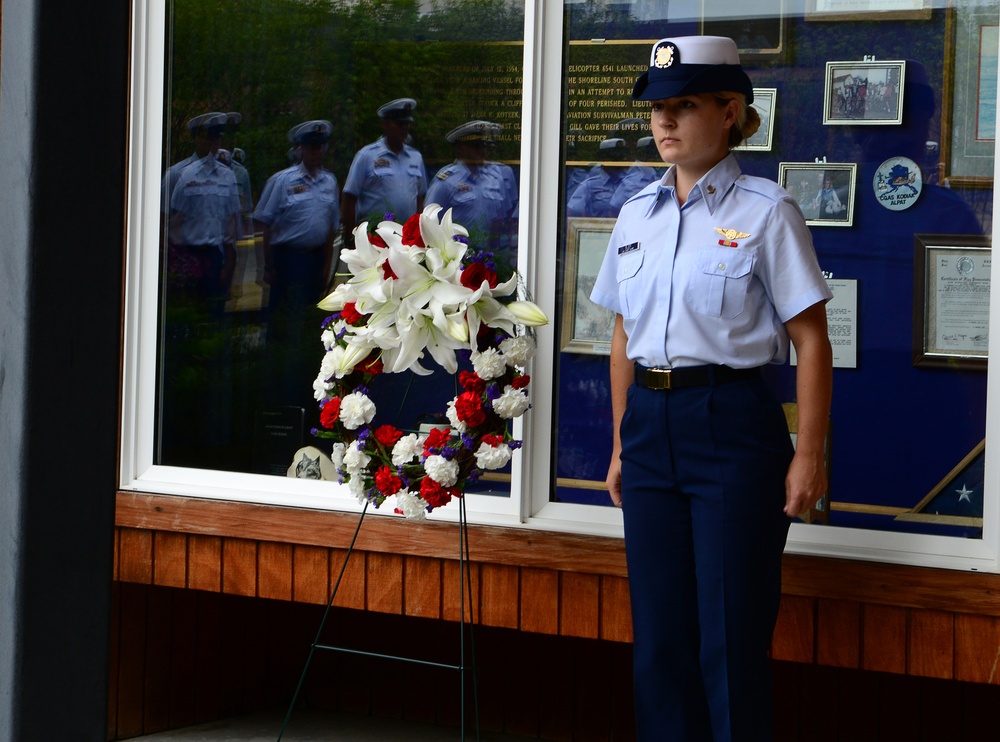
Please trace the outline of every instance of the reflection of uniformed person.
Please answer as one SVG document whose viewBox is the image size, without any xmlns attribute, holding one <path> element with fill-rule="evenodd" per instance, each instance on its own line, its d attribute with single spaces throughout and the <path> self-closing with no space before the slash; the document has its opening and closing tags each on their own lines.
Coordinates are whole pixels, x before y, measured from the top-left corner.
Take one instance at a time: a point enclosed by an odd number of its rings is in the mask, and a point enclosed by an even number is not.
<svg viewBox="0 0 1000 742">
<path fill-rule="evenodd" d="M 194 152 L 167 169 L 161 182 L 161 209 L 164 214 L 169 213 L 170 198 L 181 171 L 190 164 L 212 152 L 216 152 L 220 147 L 225 132 L 227 117 L 225 113 L 211 112 L 192 117 L 186 125 L 194 145 Z"/>
<path fill-rule="evenodd" d="M 387 103 L 377 110 L 382 122 L 383 136 L 377 141 L 362 148 L 355 156 L 344 185 L 342 209 L 344 223 L 349 230 L 362 220 L 381 221 L 388 212 L 400 223 L 422 210 L 427 186 L 426 174 L 421 153 L 407 143 L 416 103 L 412 98 L 400 98 Z"/>
<path fill-rule="evenodd" d="M 321 165 L 333 131 L 332 123 L 324 120 L 313 120 L 294 127 L 288 133 L 289 140 L 300 148 L 302 161 L 273 175 L 254 213 L 254 220 L 264 235 L 265 279 L 270 285 L 268 313 L 268 352 L 280 352 L 283 375 L 287 377 L 286 391 L 300 388 L 311 397 L 308 385 L 301 380 L 309 378 L 308 350 L 316 345 L 315 318 L 310 311 L 325 292 L 331 268 L 334 237 L 340 225 L 339 190 L 336 178 Z M 273 382 L 275 393 L 282 390 L 281 384 Z M 275 400 L 288 404 L 292 399 Z"/>
<path fill-rule="evenodd" d="M 583 216 L 592 217 L 617 217 L 617 211 L 612 208 L 612 198 L 623 177 L 622 167 L 606 167 L 597 165 L 571 194 L 567 207 L 567 215 L 573 217 Z M 623 138 L 616 137 L 603 140 L 598 148 L 603 162 L 623 162 L 629 158 L 627 144 Z"/>
<path fill-rule="evenodd" d="M 498 229 L 508 210 L 504 190 L 504 185 L 499 169 L 487 166 L 486 158 L 493 129 L 489 122 L 477 120 L 465 123 L 451 130 L 446 136 L 447 141 L 454 145 L 456 160 L 451 164 L 441 169 L 433 178 L 427 192 L 426 201 L 452 210 L 452 219 L 472 232 L 472 240 L 482 245 Z"/>
<path fill-rule="evenodd" d="M 245 234 L 251 230 L 251 219 L 253 208 L 253 201 L 250 174 L 245 166 L 246 156 L 242 149 L 235 148 L 231 153 L 227 150 L 219 149 L 219 158 L 232 169 L 236 178 L 240 202 L 242 225 L 242 230 Z M 227 136 L 235 139 L 242 122 L 242 115 L 238 112 L 227 112 Z"/>
<path fill-rule="evenodd" d="M 636 159 L 633 164 L 624 174 L 610 201 L 610 210 L 616 215 L 626 201 L 656 179 L 659 175 L 655 169 L 644 163 L 652 156 L 658 157 L 652 136 L 639 138 L 636 145 Z"/>
<path fill-rule="evenodd" d="M 753 86 L 741 67 L 734 41 L 719 37 L 664 38 L 653 46 L 649 70 L 635 82 L 633 98 L 651 101 L 651 126 L 663 161 L 674 163 L 665 175 L 623 204 L 590 299 L 616 313 L 611 355 L 614 446 L 607 482 L 613 502 L 622 506 L 634 634 L 634 679 L 638 740 L 771 740 L 773 714 L 768 653 L 780 599 L 781 558 L 790 517 L 806 510 L 826 492 L 824 448 L 832 372 L 824 302 L 832 296 L 817 263 L 809 231 L 795 202 L 776 183 L 744 175 L 729 151 L 760 125 L 752 103 Z M 797 349 L 798 443 L 794 453 L 782 409 L 761 376 L 761 367 L 787 360 L 789 337 Z"/>
<path fill-rule="evenodd" d="M 204 141 L 208 142 L 207 152 L 181 169 L 170 192 L 168 215 L 168 285 L 175 289 L 186 290 L 194 289 L 199 298 L 212 300 L 213 311 L 221 312 L 235 265 L 235 241 L 240 235 L 239 215 L 240 207 L 236 180 L 232 170 L 217 160 L 216 156 L 226 124 L 226 114 L 209 114 L 195 121 L 195 139 L 198 146 L 197 153 L 202 151 Z M 174 178 L 169 172 L 164 181 Z"/>
</svg>

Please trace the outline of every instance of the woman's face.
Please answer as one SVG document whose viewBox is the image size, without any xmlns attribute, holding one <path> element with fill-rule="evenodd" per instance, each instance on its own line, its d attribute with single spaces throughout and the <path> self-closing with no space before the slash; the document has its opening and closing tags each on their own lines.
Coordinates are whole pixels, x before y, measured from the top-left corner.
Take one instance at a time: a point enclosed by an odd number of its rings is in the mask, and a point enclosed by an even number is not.
<svg viewBox="0 0 1000 742">
<path fill-rule="evenodd" d="M 660 155 L 664 161 L 700 176 L 728 155 L 728 132 L 736 120 L 737 102 L 732 100 L 722 106 L 710 92 L 653 101 L 651 112 L 651 128 Z"/>
</svg>

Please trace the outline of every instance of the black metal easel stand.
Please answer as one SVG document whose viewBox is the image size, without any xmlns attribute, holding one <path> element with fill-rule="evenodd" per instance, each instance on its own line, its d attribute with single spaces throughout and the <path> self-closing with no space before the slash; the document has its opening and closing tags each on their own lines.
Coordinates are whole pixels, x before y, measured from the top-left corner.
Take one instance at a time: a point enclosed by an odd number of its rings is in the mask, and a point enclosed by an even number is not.
<svg viewBox="0 0 1000 742">
<path fill-rule="evenodd" d="M 466 671 L 471 670 L 474 722 L 477 742 L 480 738 L 478 703 L 478 681 L 476 670 L 473 626 L 474 622 L 471 598 L 471 573 L 469 567 L 469 546 L 465 502 L 464 497 L 459 499 L 459 560 L 460 594 L 460 653 L 459 664 L 440 663 L 393 655 L 382 654 L 329 645 L 320 643 L 321 636 L 351 555 L 354 549 L 361 526 L 368 508 L 367 502 L 360 515 L 359 520 L 313 642 L 277 739 L 280 742 L 290 720 L 315 652 L 319 649 L 400 661 L 454 670 L 458 671 L 460 682 L 460 697 L 461 741 L 466 740 Z M 469 666 L 466 665 L 466 629 L 469 633 Z M 467 595 L 469 600 L 469 615 L 466 619 L 466 605 Z"/>
</svg>

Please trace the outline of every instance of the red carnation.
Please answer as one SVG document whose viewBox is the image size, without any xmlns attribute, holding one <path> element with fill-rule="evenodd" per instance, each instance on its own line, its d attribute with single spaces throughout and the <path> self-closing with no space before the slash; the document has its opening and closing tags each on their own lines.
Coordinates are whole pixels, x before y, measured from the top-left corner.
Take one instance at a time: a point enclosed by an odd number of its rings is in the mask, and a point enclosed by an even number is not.
<svg viewBox="0 0 1000 742">
<path fill-rule="evenodd" d="M 487 434 L 482 437 L 481 441 L 486 444 L 492 447 L 499 447 L 504 441 L 504 437 L 499 434 Z"/>
<path fill-rule="evenodd" d="M 525 388 L 529 385 L 530 381 L 530 375 L 522 375 L 517 377 L 512 380 L 511 385 L 514 389 L 521 389 Z"/>
<path fill-rule="evenodd" d="M 448 504 L 453 496 L 458 491 L 454 488 L 446 488 L 429 477 L 424 477 L 421 483 L 420 492 L 421 497 L 432 507 L 440 507 Z"/>
<path fill-rule="evenodd" d="M 374 435 L 377 441 L 387 448 L 390 448 L 403 437 L 403 433 L 397 428 L 388 424 L 381 426 L 374 431 Z"/>
<path fill-rule="evenodd" d="M 393 279 L 399 278 L 392 270 L 392 269 L 387 259 L 382 265 L 383 273 L 384 280 Z"/>
<path fill-rule="evenodd" d="M 341 401 L 340 398 L 333 398 L 323 405 L 320 417 L 320 421 L 323 426 L 328 429 L 333 428 L 338 418 L 340 405 Z"/>
<path fill-rule="evenodd" d="M 446 445 L 450 438 L 450 428 L 433 428 L 430 432 L 424 442 L 424 452 L 426 453 L 429 449 L 436 448 L 440 448 Z"/>
<path fill-rule="evenodd" d="M 463 370 L 459 372 L 459 383 L 466 391 L 481 395 L 485 390 L 486 382 L 479 377 L 477 373 Z"/>
<path fill-rule="evenodd" d="M 382 237 L 376 233 L 370 233 L 369 236 L 369 241 L 371 245 L 382 248 L 387 248 L 388 246 Z"/>
<path fill-rule="evenodd" d="M 376 471 L 374 479 L 377 488 L 382 494 L 387 495 L 395 494 L 402 488 L 402 484 L 401 480 L 390 467 L 383 465 Z"/>
<path fill-rule="evenodd" d="M 484 280 L 488 282 L 490 288 L 494 288 L 499 284 L 495 272 L 486 267 L 485 263 L 475 262 L 463 269 L 460 279 L 462 285 L 472 290 L 478 289 L 482 284 Z"/>
<path fill-rule="evenodd" d="M 422 248 L 427 247 L 423 241 L 420 226 L 420 214 L 413 214 L 403 226 L 402 233 L 402 241 L 404 245 L 413 246 Z"/>
<path fill-rule="evenodd" d="M 458 418 L 468 426 L 475 427 L 482 424 L 485 420 L 486 416 L 483 410 L 480 395 L 473 392 L 465 392 L 457 397 L 455 401 L 455 408 Z"/>
<path fill-rule="evenodd" d="M 346 322 L 352 325 L 363 318 L 363 315 L 356 310 L 356 305 L 353 301 L 349 303 L 346 303 L 340 314 L 341 318 Z"/>
<path fill-rule="evenodd" d="M 365 360 L 355 366 L 354 370 L 362 373 L 376 375 L 382 373 L 384 369 L 382 361 L 375 353 L 368 355 Z"/>
</svg>

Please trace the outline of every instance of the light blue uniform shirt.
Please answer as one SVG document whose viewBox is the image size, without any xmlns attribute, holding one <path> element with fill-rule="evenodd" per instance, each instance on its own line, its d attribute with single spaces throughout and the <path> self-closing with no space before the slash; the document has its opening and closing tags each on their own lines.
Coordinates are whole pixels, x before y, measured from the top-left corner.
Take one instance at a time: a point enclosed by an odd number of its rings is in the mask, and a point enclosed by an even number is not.
<svg viewBox="0 0 1000 742">
<path fill-rule="evenodd" d="M 611 206 L 611 201 L 614 194 L 623 177 L 622 169 L 598 166 L 591 173 L 571 194 L 567 206 L 567 215 L 573 217 L 582 216 L 600 218 L 615 218 L 619 211 Z"/>
<path fill-rule="evenodd" d="M 168 168 L 163 177 L 161 184 L 161 211 L 165 214 L 169 213 L 172 194 L 175 186 L 182 170 L 199 159 L 196 153 L 192 154 Z"/>
<path fill-rule="evenodd" d="M 611 198 L 610 205 L 611 211 L 617 216 L 623 204 L 630 198 L 658 178 L 658 173 L 654 168 L 637 161 L 627 170 Z"/>
<path fill-rule="evenodd" d="M 397 222 L 402 223 L 416 212 L 418 199 L 427 192 L 426 174 L 421 153 L 407 144 L 398 155 L 387 147 L 384 137 L 364 147 L 356 153 L 344 185 L 344 192 L 354 195 L 357 199 L 356 217 L 360 222 L 373 217 L 380 222 L 386 212 L 391 212 Z M 352 229 L 356 225 L 346 225 Z"/>
<path fill-rule="evenodd" d="M 315 248 L 324 245 L 330 234 L 338 229 L 340 224 L 339 193 L 337 180 L 330 172 L 320 169 L 314 179 L 302 164 L 280 171 L 271 178 L 253 215 L 254 220 L 270 226 L 270 244 L 297 248 Z"/>
<path fill-rule="evenodd" d="M 743 175 L 731 154 L 698 180 L 683 207 L 676 201 L 674 168 L 623 205 L 590 299 L 623 316 L 628 358 L 648 367 L 670 368 L 721 363 L 736 368 L 749 368 L 787 360 L 789 338 L 783 324 L 817 302 L 833 297 L 818 265 L 810 234 L 797 204 L 785 190 L 769 180 Z M 742 233 L 729 238 L 715 229 Z"/>
<path fill-rule="evenodd" d="M 240 213 L 240 203 L 235 176 L 232 170 L 218 161 L 214 155 L 210 154 L 190 164 L 181 171 L 171 196 L 170 206 L 169 238 L 174 244 L 195 245 L 215 245 L 221 249 L 224 243 L 233 243 L 240 236 L 238 220 L 234 217 Z"/>
<path fill-rule="evenodd" d="M 505 216 L 505 205 L 504 184 L 499 175 L 499 171 L 484 165 L 472 167 L 461 161 L 457 161 L 439 171 L 432 180 L 427 192 L 426 200 L 428 204 L 437 203 L 445 209 L 452 208 L 452 220 L 468 228 L 488 228 Z"/>
</svg>

